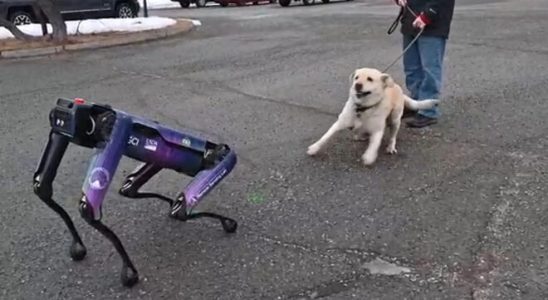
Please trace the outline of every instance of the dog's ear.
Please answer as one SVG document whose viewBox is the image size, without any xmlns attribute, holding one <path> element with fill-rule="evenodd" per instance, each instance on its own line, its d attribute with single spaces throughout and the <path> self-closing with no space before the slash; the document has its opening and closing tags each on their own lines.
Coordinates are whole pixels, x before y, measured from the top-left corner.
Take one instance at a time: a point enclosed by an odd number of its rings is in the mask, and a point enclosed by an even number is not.
<svg viewBox="0 0 548 300">
<path fill-rule="evenodd" d="M 353 81 L 355 76 L 356 71 L 355 70 L 350 74 L 349 78 L 349 82 L 351 85 Z"/>
<path fill-rule="evenodd" d="M 388 87 L 392 87 L 394 86 L 394 82 L 392 78 L 389 74 L 383 73 L 380 78 L 384 88 Z"/>
</svg>

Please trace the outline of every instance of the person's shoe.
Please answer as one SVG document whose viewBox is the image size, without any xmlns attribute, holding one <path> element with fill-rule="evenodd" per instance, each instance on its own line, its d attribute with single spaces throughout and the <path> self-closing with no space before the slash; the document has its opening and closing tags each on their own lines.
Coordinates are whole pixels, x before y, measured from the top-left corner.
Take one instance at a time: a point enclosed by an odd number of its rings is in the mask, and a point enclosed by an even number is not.
<svg viewBox="0 0 548 300">
<path fill-rule="evenodd" d="M 406 122 L 407 126 L 409 127 L 416 128 L 420 128 L 435 124 L 437 123 L 437 119 L 428 117 L 418 114 L 417 114 L 414 119 L 411 120 Z"/>
</svg>

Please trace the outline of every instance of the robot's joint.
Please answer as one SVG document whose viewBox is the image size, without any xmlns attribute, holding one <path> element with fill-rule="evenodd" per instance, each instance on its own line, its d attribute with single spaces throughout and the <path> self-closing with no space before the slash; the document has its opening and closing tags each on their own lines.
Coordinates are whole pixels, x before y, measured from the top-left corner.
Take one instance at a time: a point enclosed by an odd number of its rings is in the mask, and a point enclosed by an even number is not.
<svg viewBox="0 0 548 300">
<path fill-rule="evenodd" d="M 42 184 L 39 180 L 35 180 L 33 184 L 33 188 L 34 192 L 41 200 L 45 201 L 50 200 L 53 194 L 51 185 L 42 185 Z"/>
<path fill-rule="evenodd" d="M 80 215 L 86 222 L 95 221 L 100 221 L 102 218 L 102 214 L 101 207 L 97 208 L 95 208 L 89 203 L 87 198 L 85 194 L 82 194 L 82 196 L 79 202 L 79 211 Z"/>
<path fill-rule="evenodd" d="M 204 165 L 205 169 L 208 169 L 213 167 L 221 161 L 222 161 L 225 156 L 230 152 L 230 148 L 225 144 L 219 144 L 217 145 L 216 145 L 212 148 L 207 150 L 204 154 Z"/>
</svg>

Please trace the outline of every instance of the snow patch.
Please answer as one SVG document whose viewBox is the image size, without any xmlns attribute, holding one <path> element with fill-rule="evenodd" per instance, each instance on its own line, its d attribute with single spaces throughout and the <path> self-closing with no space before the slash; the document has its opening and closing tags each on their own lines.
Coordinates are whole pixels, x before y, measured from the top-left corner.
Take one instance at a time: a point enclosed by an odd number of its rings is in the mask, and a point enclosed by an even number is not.
<svg viewBox="0 0 548 300">
<path fill-rule="evenodd" d="M 175 2 L 170 0 L 147 0 L 147 8 L 150 9 L 155 9 L 174 8 L 181 8 L 179 2 Z M 142 0 L 138 0 L 140 5 L 143 10 L 144 8 L 144 1 Z"/>
<path fill-rule="evenodd" d="M 68 35 L 87 34 L 95 34 L 109 32 L 135 32 L 149 30 L 158 29 L 174 25 L 177 22 L 173 19 L 169 18 L 151 16 L 147 18 L 117 19 L 94 19 L 71 21 L 66 21 L 67 31 Z M 30 24 L 18 26 L 21 31 L 32 36 L 42 36 L 41 24 Z M 9 31 L 4 28 L 0 28 L 0 39 L 4 39 L 13 38 L 13 36 Z M 48 32 L 51 33 L 52 29 L 50 24 L 47 24 Z"/>
</svg>

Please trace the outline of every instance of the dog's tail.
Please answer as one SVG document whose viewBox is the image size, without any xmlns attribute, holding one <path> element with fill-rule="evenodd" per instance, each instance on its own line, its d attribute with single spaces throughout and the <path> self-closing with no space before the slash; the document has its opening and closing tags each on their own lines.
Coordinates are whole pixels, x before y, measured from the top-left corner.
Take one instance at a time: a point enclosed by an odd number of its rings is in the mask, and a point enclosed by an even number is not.
<svg viewBox="0 0 548 300">
<path fill-rule="evenodd" d="M 406 95 L 404 95 L 405 107 L 411 110 L 417 110 L 428 109 L 437 106 L 439 102 L 439 100 L 434 99 L 430 99 L 418 101 L 413 99 Z"/>
</svg>

